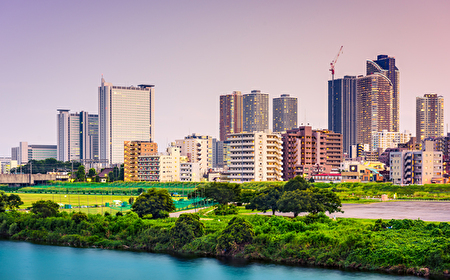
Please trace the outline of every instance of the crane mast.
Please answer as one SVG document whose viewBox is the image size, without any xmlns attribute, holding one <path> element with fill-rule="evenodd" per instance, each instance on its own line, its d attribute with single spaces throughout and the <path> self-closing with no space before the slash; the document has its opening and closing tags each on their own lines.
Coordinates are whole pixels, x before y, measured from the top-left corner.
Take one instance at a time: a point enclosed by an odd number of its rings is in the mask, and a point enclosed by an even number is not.
<svg viewBox="0 0 450 280">
<path fill-rule="evenodd" d="M 335 122 L 334 117 L 335 119 L 334 112 L 334 81 L 335 65 L 342 51 L 343 47 L 344 46 L 341 46 L 334 60 L 330 63 L 330 67 L 329 71 L 331 71 L 332 77 L 332 83 L 331 88 L 332 86 L 331 93 L 331 104 L 329 104 L 329 106 L 331 105 L 331 119 L 329 116 L 329 120 L 330 118 L 331 122 L 329 122 L 329 126 L 331 127 L 327 128 L 335 132 Z"/>
</svg>

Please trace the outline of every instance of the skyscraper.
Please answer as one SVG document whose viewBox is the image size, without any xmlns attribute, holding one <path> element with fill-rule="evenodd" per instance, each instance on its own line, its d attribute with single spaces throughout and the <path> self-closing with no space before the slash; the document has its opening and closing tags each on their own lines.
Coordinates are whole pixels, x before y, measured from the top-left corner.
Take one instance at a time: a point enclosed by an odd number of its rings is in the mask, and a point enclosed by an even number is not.
<svg viewBox="0 0 450 280">
<path fill-rule="evenodd" d="M 258 132 L 263 131 L 269 128 L 268 124 L 269 106 L 268 102 L 269 98 L 269 94 L 263 93 L 258 90 L 254 90 L 249 94 L 243 95 L 243 114 L 244 118 L 243 123 L 243 131 L 248 132 Z"/>
<path fill-rule="evenodd" d="M 86 159 L 97 160 L 99 156 L 98 151 L 98 114 L 88 114 L 87 112 L 71 113 L 67 110 L 59 108 L 57 118 L 57 159 L 61 161 L 81 160 Z"/>
<path fill-rule="evenodd" d="M 344 78 L 334 80 L 334 91 L 333 88 L 333 81 L 328 81 L 328 129 L 337 133 L 342 134 L 343 140 L 343 148 L 344 152 L 349 152 L 350 145 L 355 145 L 357 142 L 357 129 L 356 125 L 357 121 L 357 99 L 356 80 L 356 76 L 344 76 Z"/>
<path fill-rule="evenodd" d="M 241 92 L 235 90 L 232 94 L 220 96 L 220 140 L 225 141 L 228 134 L 242 132 L 243 126 L 243 118 L 242 97 Z"/>
<path fill-rule="evenodd" d="M 440 137 L 444 136 L 444 101 L 443 96 L 439 96 L 436 94 L 425 94 L 424 97 L 416 97 L 416 132 L 417 140 L 421 142 L 425 139 L 429 137 Z"/>
<path fill-rule="evenodd" d="M 382 74 L 387 77 L 392 84 L 393 91 L 392 92 L 392 132 L 398 132 L 399 130 L 399 81 L 399 71 L 395 64 L 395 58 L 384 55 L 378 55 L 375 61 L 368 60 L 366 64 L 367 68 L 367 75 L 378 73 Z"/>
<path fill-rule="evenodd" d="M 391 132 L 393 131 L 392 97 L 393 87 L 391 81 L 384 75 L 380 73 L 375 73 L 367 76 L 359 76 L 356 81 L 357 93 L 357 143 L 370 144 L 372 143 L 372 132 L 376 132 L 384 130 Z"/>
<path fill-rule="evenodd" d="M 126 87 L 118 86 L 114 86 L 110 83 L 106 83 L 103 77 L 99 89 L 99 135 L 100 159 L 105 159 L 111 164 L 124 163 L 124 141 L 152 141 L 154 138 L 154 85 L 142 85 Z"/>
<path fill-rule="evenodd" d="M 282 132 L 293 129 L 297 127 L 297 117 L 298 105 L 297 98 L 292 97 L 288 94 L 283 94 L 278 98 L 273 98 L 273 132 Z"/>
</svg>

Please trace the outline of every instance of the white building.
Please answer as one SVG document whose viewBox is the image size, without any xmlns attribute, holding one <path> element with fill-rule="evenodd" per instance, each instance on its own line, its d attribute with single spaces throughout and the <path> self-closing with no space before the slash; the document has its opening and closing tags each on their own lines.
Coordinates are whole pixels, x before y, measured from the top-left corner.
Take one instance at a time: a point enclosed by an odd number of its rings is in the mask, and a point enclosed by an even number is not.
<svg viewBox="0 0 450 280">
<path fill-rule="evenodd" d="M 110 83 L 106 83 L 103 77 L 99 89 L 99 142 L 100 152 L 99 150 L 100 159 L 104 159 L 108 160 L 110 164 L 124 163 L 124 141 L 148 141 L 152 142 L 154 138 L 154 85 L 143 85 L 127 87 L 114 86 Z"/>
<path fill-rule="evenodd" d="M 267 132 L 240 133 L 230 134 L 228 140 L 229 173 L 229 182 L 267 181 L 282 181 L 282 139 L 280 134 L 271 133 Z"/>
<path fill-rule="evenodd" d="M 403 143 L 407 143 L 410 139 L 411 137 L 411 133 L 407 131 L 403 132 L 390 132 L 386 130 L 382 130 L 384 131 L 376 132 L 372 132 L 372 137 L 371 150 L 374 151 L 378 151 L 378 149 L 381 149 L 381 153 L 385 151 L 388 148 L 397 148 L 399 144 Z"/>
<path fill-rule="evenodd" d="M 176 144 L 181 150 L 181 156 L 187 157 L 188 162 L 199 163 L 200 169 L 203 175 L 204 174 L 213 167 L 213 138 L 210 136 L 202 136 L 194 134 L 188 136 L 181 140 L 176 140 Z"/>
<path fill-rule="evenodd" d="M 180 167 L 180 181 L 185 182 L 200 182 L 202 179 L 202 174 L 199 163 L 187 162 L 181 162 Z"/>
<path fill-rule="evenodd" d="M 86 112 L 69 113 L 69 110 L 62 109 L 58 109 L 57 122 L 57 159 L 64 162 L 74 160 L 80 161 L 81 160 L 98 160 L 99 156 L 98 137 L 98 114 L 89 114 Z"/>
<path fill-rule="evenodd" d="M 390 177 L 394 184 L 400 185 L 419 184 L 419 185 L 432 183 L 433 180 L 442 178 L 443 172 L 443 163 L 442 152 L 433 151 L 433 141 L 425 141 L 424 148 L 422 151 L 410 151 L 390 152 Z"/>
<path fill-rule="evenodd" d="M 173 182 L 180 181 L 180 148 L 175 146 L 175 143 L 171 143 L 173 144 L 167 148 L 167 154 L 149 155 L 139 156 L 138 161 L 138 176 L 141 181 Z"/>
</svg>

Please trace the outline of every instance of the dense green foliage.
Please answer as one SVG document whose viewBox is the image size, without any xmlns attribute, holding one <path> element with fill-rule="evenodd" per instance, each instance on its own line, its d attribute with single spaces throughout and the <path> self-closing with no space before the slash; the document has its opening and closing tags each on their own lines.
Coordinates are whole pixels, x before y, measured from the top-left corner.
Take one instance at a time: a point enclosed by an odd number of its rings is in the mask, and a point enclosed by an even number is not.
<svg viewBox="0 0 450 280">
<path fill-rule="evenodd" d="M 8 195 L 6 194 L 2 191 L 0 191 L 0 212 L 5 212 L 6 209 L 15 210 L 19 208 L 23 203 L 19 195 L 13 194 Z"/>
<path fill-rule="evenodd" d="M 31 212 L 38 215 L 43 218 L 52 217 L 56 216 L 59 212 L 59 205 L 56 203 L 50 200 L 44 201 L 45 200 L 40 200 L 33 203 L 32 202 Z"/>
<path fill-rule="evenodd" d="M 13 168 L 10 170 L 11 174 L 19 173 L 21 171 L 25 174 L 29 174 L 31 169 L 33 174 L 45 174 L 48 172 L 58 171 L 62 171 L 71 172 L 72 170 L 72 163 L 75 171 L 81 164 L 75 161 L 71 162 L 67 161 L 67 162 L 58 161 L 53 158 L 48 158 L 44 160 L 31 160 L 25 165 L 21 167 Z"/>
<path fill-rule="evenodd" d="M 131 208 L 133 212 L 137 213 L 140 218 L 150 215 L 155 219 L 168 217 L 168 213 L 176 210 L 174 204 L 170 195 L 167 190 L 162 189 L 158 190 L 153 188 L 147 191 L 146 193 L 142 193 L 136 200 L 133 204 Z"/>
<path fill-rule="evenodd" d="M 214 210 L 214 214 L 218 216 L 229 215 L 234 215 L 238 214 L 238 209 L 235 205 L 225 204 L 218 204 L 216 208 Z"/>
<path fill-rule="evenodd" d="M 197 190 L 189 195 L 189 197 L 203 197 L 214 200 L 220 204 L 226 204 L 230 202 L 235 202 L 240 199 L 241 189 L 239 184 L 230 183 L 222 182 L 217 183 L 217 182 L 207 184 L 203 185 L 197 188 Z"/>
<path fill-rule="evenodd" d="M 47 218 L 31 213 L 21 213 L 14 211 L 0 213 L 0 236 L 17 240 L 25 240 L 70 246 L 130 249 L 153 251 L 161 251 L 183 252 L 214 256 L 223 254 L 245 258 L 337 267 L 362 268 L 404 273 L 426 274 L 429 268 L 430 274 L 443 274 L 450 265 L 450 223 L 427 223 L 420 220 L 391 220 L 363 221 L 352 219 L 343 219 L 333 220 L 320 213 L 294 218 L 255 215 L 231 217 L 223 216 L 218 217 L 210 216 L 204 220 L 195 215 L 181 215 L 179 219 L 174 218 L 154 220 L 150 219 L 141 219 L 134 211 L 121 216 L 81 215 L 77 213 L 70 214 L 63 212 Z"/>
</svg>

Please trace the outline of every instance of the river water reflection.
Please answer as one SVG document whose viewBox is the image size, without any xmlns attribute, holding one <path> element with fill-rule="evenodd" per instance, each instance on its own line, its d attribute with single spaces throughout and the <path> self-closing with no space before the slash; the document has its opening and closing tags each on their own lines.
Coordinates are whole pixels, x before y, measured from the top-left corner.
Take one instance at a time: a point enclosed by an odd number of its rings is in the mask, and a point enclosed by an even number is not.
<svg viewBox="0 0 450 280">
<path fill-rule="evenodd" d="M 300 267 L 271 264 L 222 261 L 212 258 L 184 258 L 161 254 L 93 249 L 85 249 L 66 247 L 40 245 L 24 242 L 17 242 L 0 240 L 0 279 L 56 279 L 60 280 L 115 279 L 155 279 L 209 280 L 236 279 L 250 280 L 275 279 L 279 280 L 302 279 L 323 279 L 327 280 L 354 279 L 377 280 L 389 280 L 400 279 L 405 280 L 422 279 L 418 277 L 389 275 L 373 273 L 345 271 L 329 269 Z"/>
</svg>

